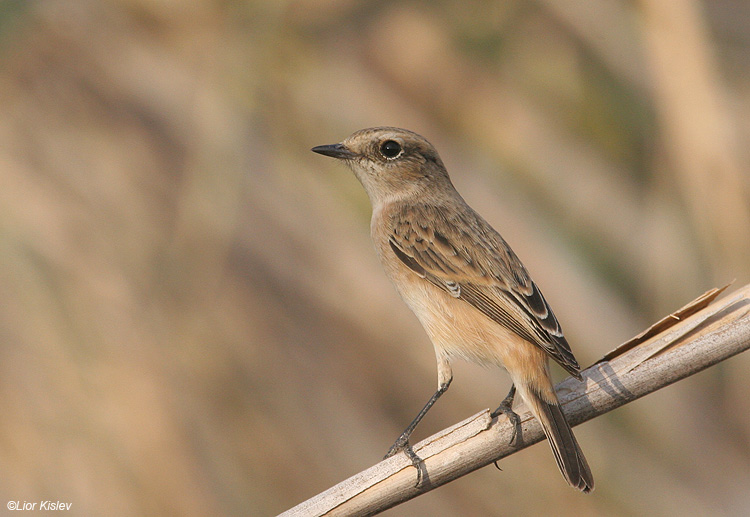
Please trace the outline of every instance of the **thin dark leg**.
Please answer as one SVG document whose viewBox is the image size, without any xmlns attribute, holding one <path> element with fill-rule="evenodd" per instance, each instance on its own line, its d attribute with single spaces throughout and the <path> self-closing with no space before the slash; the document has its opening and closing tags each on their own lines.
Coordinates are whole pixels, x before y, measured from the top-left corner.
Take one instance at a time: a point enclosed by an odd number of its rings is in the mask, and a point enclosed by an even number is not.
<svg viewBox="0 0 750 517">
<path fill-rule="evenodd" d="M 520 417 L 513 411 L 512 407 L 516 390 L 515 385 L 512 386 L 507 396 L 503 400 L 500 405 L 491 415 L 493 419 L 503 413 L 513 424 L 513 432 L 509 443 L 513 444 L 517 436 L 517 432 L 520 425 Z"/>
<path fill-rule="evenodd" d="M 417 489 L 422 483 L 422 460 L 412 448 L 409 442 L 409 438 L 427 413 L 441 395 L 447 391 L 452 379 L 448 379 L 448 381 L 440 385 L 438 389 L 427 402 L 419 413 L 399 437 L 389 450 L 384 459 L 388 458 L 402 451 L 403 451 L 417 470 Z"/>
<path fill-rule="evenodd" d="M 449 381 L 441 385 L 438 389 L 432 396 L 419 413 L 399 437 L 387 453 L 384 459 L 390 457 L 403 450 L 404 450 L 418 469 L 419 459 L 413 451 L 408 446 L 408 442 L 411 435 L 417 426 L 429 410 L 435 403 L 447 390 L 451 381 Z"/>
<path fill-rule="evenodd" d="M 448 388 L 453 378 L 449 378 L 447 382 L 443 383 L 433 395 L 415 418 L 404 431 L 389 450 L 384 459 L 391 457 L 399 452 L 403 451 L 411 461 L 413 466 L 417 469 L 417 481 L 415 486 L 419 488 L 422 483 L 423 477 L 423 473 L 422 469 L 423 465 L 421 458 L 416 454 L 409 443 L 409 438 L 419 423 L 430 409 L 440 397 Z"/>
</svg>

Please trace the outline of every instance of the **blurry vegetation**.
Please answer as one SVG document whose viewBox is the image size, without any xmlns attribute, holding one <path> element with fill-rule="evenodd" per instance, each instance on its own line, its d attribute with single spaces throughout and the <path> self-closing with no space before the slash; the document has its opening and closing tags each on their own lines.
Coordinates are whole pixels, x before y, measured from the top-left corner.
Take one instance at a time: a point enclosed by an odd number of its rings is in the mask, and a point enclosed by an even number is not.
<svg viewBox="0 0 750 517">
<path fill-rule="evenodd" d="M 343 167 L 308 152 L 313 145 L 336 142 L 362 127 L 387 124 L 415 129 L 437 146 L 463 196 L 505 236 L 541 284 L 582 364 L 588 364 L 653 322 L 713 286 L 750 282 L 750 152 L 750 6 L 741 0 L 562 2 L 551 1 L 379 2 L 346 0 L 252 1 L 46 0 L 0 3 L 0 394 L 0 467 L 6 474 L 0 493 L 5 500 L 60 499 L 82 514 L 275 514 L 377 461 L 435 387 L 435 362 L 428 340 L 380 271 L 368 238 L 369 205 L 360 187 Z M 741 357 L 583 426 L 577 433 L 597 479 L 597 492 L 585 498 L 565 486 L 544 444 L 502 462 L 503 472 L 487 468 L 391 511 L 390 515 L 502 515 L 547 513 L 552 503 L 559 515 L 748 514 L 750 477 L 750 358 Z M 419 438 L 499 401 L 508 385 L 503 374 L 457 364 L 455 384 L 417 433 Z"/>
</svg>

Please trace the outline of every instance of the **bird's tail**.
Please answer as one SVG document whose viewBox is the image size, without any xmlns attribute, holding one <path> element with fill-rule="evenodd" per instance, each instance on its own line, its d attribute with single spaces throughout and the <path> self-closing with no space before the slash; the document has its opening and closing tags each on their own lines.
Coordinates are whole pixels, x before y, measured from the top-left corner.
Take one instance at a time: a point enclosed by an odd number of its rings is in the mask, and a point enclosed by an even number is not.
<svg viewBox="0 0 750 517">
<path fill-rule="evenodd" d="M 553 452 L 559 468 L 562 474 L 571 486 L 587 493 L 593 490 L 594 486 L 593 477 L 587 462 L 574 435 L 570 426 L 565 418 L 557 401 L 549 402 L 531 386 L 524 386 L 516 384 L 517 388 L 532 412 L 541 424 Z"/>
</svg>

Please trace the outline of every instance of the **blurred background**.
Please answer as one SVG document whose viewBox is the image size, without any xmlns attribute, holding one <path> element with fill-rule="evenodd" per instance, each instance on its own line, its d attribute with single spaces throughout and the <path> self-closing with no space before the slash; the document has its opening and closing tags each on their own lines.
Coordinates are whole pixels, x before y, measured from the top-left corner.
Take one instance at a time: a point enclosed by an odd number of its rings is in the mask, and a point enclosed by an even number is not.
<svg viewBox="0 0 750 517">
<path fill-rule="evenodd" d="M 71 502 L 74 514 L 274 515 L 377 462 L 437 385 L 433 347 L 381 272 L 369 240 L 369 202 L 353 175 L 340 164 L 309 152 L 311 146 L 338 142 L 359 128 L 389 124 L 413 129 L 435 143 L 463 197 L 506 237 L 544 291 L 583 366 L 714 286 L 750 283 L 750 4 L 742 0 L 600 1 L 508 0 L 501 2 L 306 0 L 293 1 L 7 0 L 0 3 L 0 456 L 2 505 L 9 500 Z M 546 444 L 540 444 L 468 476 L 389 511 L 386 515 L 748 515 L 750 508 L 750 356 L 746 354 L 590 422 L 576 431 L 594 473 L 598 489 L 587 497 L 567 487 Z M 453 386 L 416 432 L 416 441 L 500 401 L 510 385 L 505 374 L 457 362 Z"/>
</svg>

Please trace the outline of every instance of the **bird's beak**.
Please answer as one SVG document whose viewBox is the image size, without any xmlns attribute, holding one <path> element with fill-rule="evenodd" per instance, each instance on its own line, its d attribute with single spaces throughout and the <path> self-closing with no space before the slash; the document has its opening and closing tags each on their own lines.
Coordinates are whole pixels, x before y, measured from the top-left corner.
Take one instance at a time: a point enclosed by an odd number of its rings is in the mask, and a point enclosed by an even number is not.
<svg viewBox="0 0 750 517">
<path fill-rule="evenodd" d="M 355 158 L 356 154 L 340 143 L 335 144 L 317 146 L 310 149 L 314 152 L 327 156 L 333 157 L 339 159 L 350 159 Z"/>
</svg>

